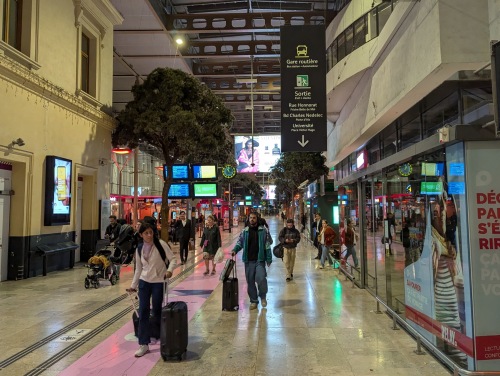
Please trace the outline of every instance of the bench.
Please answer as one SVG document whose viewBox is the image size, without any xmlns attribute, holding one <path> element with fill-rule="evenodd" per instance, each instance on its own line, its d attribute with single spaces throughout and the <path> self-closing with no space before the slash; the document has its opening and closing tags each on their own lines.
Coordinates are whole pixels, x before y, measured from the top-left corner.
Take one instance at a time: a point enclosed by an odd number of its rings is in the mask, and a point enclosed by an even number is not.
<svg viewBox="0 0 500 376">
<path fill-rule="evenodd" d="M 70 252 L 70 256 L 69 269 L 73 268 L 75 263 L 75 250 L 80 246 L 72 241 L 64 242 L 50 244 L 44 244 L 38 245 L 36 253 L 43 257 L 43 276 L 47 276 L 47 256 L 66 252 Z"/>
</svg>

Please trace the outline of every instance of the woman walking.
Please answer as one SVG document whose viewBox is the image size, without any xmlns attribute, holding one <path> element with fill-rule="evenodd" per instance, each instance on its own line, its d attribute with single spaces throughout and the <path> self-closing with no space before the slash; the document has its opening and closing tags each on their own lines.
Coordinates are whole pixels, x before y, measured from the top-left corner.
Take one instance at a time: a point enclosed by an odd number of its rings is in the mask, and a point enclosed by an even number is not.
<svg viewBox="0 0 500 376">
<path fill-rule="evenodd" d="M 212 270 L 211 274 L 214 275 L 216 274 L 216 268 L 214 260 L 214 257 L 218 249 L 221 247 L 222 243 L 219 228 L 216 224 L 216 219 L 212 214 L 207 217 L 206 223 L 201 240 L 200 245 L 203 251 L 203 256 L 205 261 L 206 271 L 205 270 L 204 275 L 210 274 L 209 262 L 212 260 Z"/>
</svg>

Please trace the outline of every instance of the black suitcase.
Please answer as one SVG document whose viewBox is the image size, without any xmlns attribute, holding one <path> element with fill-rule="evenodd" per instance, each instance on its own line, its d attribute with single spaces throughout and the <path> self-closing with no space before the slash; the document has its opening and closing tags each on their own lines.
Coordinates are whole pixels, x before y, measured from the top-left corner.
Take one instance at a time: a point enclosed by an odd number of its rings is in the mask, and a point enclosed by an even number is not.
<svg viewBox="0 0 500 376">
<path fill-rule="evenodd" d="M 229 278 L 232 271 L 235 266 L 235 260 L 231 259 L 227 259 L 224 267 L 222 271 L 219 279 L 222 281 L 224 281 Z"/>
<path fill-rule="evenodd" d="M 238 311 L 239 307 L 239 294 L 238 281 L 236 267 L 236 262 L 234 258 L 232 259 L 228 259 L 226 263 L 227 268 L 229 271 L 223 280 L 222 311 Z M 232 271 L 232 277 L 228 276 Z"/>
<path fill-rule="evenodd" d="M 238 278 L 227 278 L 223 283 L 222 311 L 238 311 L 239 305 Z"/>
<path fill-rule="evenodd" d="M 161 356 L 164 361 L 174 358 L 180 361 L 187 351 L 188 339 L 188 313 L 187 304 L 182 301 L 168 302 L 168 283 L 166 283 L 167 299 L 167 304 L 163 307 L 161 317 L 160 342 L 160 352 Z"/>
<path fill-rule="evenodd" d="M 150 337 L 157 339 L 160 339 L 160 319 L 155 317 L 151 315 L 150 318 L 149 323 L 150 333 Z M 137 338 L 138 336 L 138 330 L 139 320 L 138 316 L 136 312 L 134 312 L 132 316 L 134 328 L 134 333 Z"/>
</svg>

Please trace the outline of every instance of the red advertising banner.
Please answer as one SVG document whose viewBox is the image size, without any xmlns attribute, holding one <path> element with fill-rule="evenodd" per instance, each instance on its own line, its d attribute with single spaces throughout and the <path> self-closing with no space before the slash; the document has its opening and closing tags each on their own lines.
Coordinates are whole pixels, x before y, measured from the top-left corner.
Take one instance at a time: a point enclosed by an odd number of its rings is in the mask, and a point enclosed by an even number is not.
<svg viewBox="0 0 500 376">
<path fill-rule="evenodd" d="M 405 315 L 407 319 L 412 321 L 450 345 L 460 350 L 466 354 L 472 357 L 474 356 L 474 347 L 473 340 L 462 333 L 408 306 L 406 306 Z"/>
</svg>

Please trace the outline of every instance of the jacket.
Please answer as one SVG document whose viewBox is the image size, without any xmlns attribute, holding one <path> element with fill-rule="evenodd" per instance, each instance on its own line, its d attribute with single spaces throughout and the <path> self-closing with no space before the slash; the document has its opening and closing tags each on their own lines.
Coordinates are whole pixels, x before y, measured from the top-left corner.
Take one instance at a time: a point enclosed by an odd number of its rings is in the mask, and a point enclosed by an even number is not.
<svg viewBox="0 0 500 376">
<path fill-rule="evenodd" d="M 177 239 L 185 241 L 188 241 L 191 237 L 191 221 L 190 219 L 186 219 L 186 223 L 184 227 L 182 224 L 182 220 L 177 220 L 175 224 L 175 228 Z"/>
<path fill-rule="evenodd" d="M 354 231 L 349 225 L 345 231 L 344 238 L 344 242 L 346 246 L 353 246 L 355 242 L 355 235 Z"/>
<path fill-rule="evenodd" d="M 258 257 L 258 261 L 264 261 L 270 264 L 272 262 L 272 258 L 271 245 L 273 241 L 267 229 L 263 226 L 258 226 L 258 238 L 259 246 Z M 248 240 L 249 228 L 247 225 L 240 234 L 238 239 L 232 251 L 236 254 L 243 249 L 242 261 L 247 263 L 248 259 Z"/>
<path fill-rule="evenodd" d="M 300 233 L 293 225 L 293 227 L 289 229 L 288 227 L 283 228 L 280 232 L 279 237 L 279 242 L 286 248 L 296 248 L 297 245 L 300 241 Z M 284 239 L 290 239 L 294 241 L 288 243 L 284 241 L 286 240 Z"/>
<path fill-rule="evenodd" d="M 203 251 L 215 255 L 217 251 L 222 245 L 221 236 L 220 231 L 218 226 L 214 224 L 212 228 L 206 227 L 204 228 L 202 237 L 200 243 L 200 247 L 204 246 L 205 241 L 207 241 L 207 245 L 204 247 Z"/>
<path fill-rule="evenodd" d="M 328 246 L 332 246 L 336 237 L 336 233 L 335 232 L 331 227 L 327 225 L 324 229 L 323 238 L 324 245 Z"/>
<path fill-rule="evenodd" d="M 176 259 L 170 247 L 162 240 L 159 241 L 165 251 L 167 259 L 169 260 L 169 265 L 168 269 L 160 254 L 154 243 L 151 249 L 149 260 L 144 259 L 144 252 L 141 252 L 140 257 L 138 252 L 136 249 L 135 261 L 136 259 L 136 268 L 131 286 L 132 289 L 137 289 L 140 279 L 149 283 L 163 283 L 165 275 L 167 271 L 173 272 L 176 264 Z"/>
</svg>

